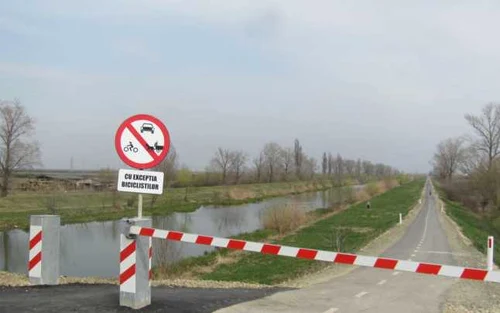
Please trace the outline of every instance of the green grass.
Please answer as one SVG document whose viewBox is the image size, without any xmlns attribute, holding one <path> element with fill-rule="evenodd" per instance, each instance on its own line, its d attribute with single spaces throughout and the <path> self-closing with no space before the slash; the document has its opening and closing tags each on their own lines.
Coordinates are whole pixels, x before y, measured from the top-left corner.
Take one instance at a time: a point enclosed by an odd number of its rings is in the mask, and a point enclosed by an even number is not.
<svg viewBox="0 0 500 313">
<path fill-rule="evenodd" d="M 201 256 L 186 258 L 174 264 L 169 265 L 165 268 L 159 267 L 155 267 L 153 270 L 157 278 L 161 279 L 164 276 L 168 277 L 175 276 L 200 267 L 214 265 L 218 256 L 225 256 L 233 251 L 226 249 L 220 249 L 205 254 Z M 278 235 L 278 231 L 266 229 L 261 229 L 248 233 L 243 233 L 231 238 L 236 239 L 248 241 L 261 242 L 269 240 L 267 239 Z M 314 220 L 320 219 L 322 217 L 327 214 L 332 213 L 332 210 L 327 208 L 319 208 L 309 212 L 306 214 Z"/>
<path fill-rule="evenodd" d="M 162 279 L 163 276 L 170 277 L 175 276 L 200 267 L 214 265 L 218 256 L 225 256 L 231 252 L 231 250 L 225 249 L 220 249 L 205 254 L 201 256 L 186 258 L 174 264 L 166 266 L 166 268 L 162 267 L 154 267 L 153 269 L 156 279 Z M 262 242 L 271 237 L 277 235 L 277 232 L 270 230 L 258 230 L 249 233 L 245 233 L 231 237 L 235 239 L 250 241 Z"/>
<path fill-rule="evenodd" d="M 320 221 L 276 242 L 283 245 L 333 251 L 332 240 L 332 234 L 335 230 L 341 228 L 346 234 L 344 245 L 343 252 L 355 252 L 374 238 L 398 223 L 399 213 L 408 214 L 409 210 L 419 197 L 425 182 L 424 180 L 417 180 L 404 185 L 371 199 L 372 209 L 367 211 L 364 203 L 353 206 L 338 214 Z M 213 272 L 205 274 L 202 278 L 208 280 L 237 281 L 264 284 L 276 284 L 305 274 L 323 267 L 326 264 L 321 262 L 253 253 L 249 253 L 235 264 L 221 264 Z"/>
<path fill-rule="evenodd" d="M 18 227 L 24 229 L 28 229 L 29 216 L 35 214 L 60 214 L 63 223 L 76 223 L 94 221 L 112 220 L 135 215 L 137 204 L 137 194 L 102 192 L 60 192 L 58 193 L 16 193 L 0 199 L 0 231 L 6 230 Z M 222 186 L 189 188 L 186 197 L 186 188 L 171 188 L 165 191 L 163 195 L 158 197 L 153 205 L 153 196 L 145 195 L 143 205 L 145 215 L 167 215 L 173 212 L 192 212 L 202 205 L 233 205 L 260 201 L 267 198 L 318 190 L 322 190 L 333 187 L 330 182 L 289 182 L 288 183 L 254 184 L 231 186 Z M 113 197 L 116 197 L 117 206 L 113 205 Z"/>
<path fill-rule="evenodd" d="M 497 220 L 492 220 L 488 217 L 477 214 L 459 203 L 448 200 L 444 195 L 443 191 L 438 187 L 438 191 L 443 201 L 446 205 L 446 212 L 459 226 L 466 237 L 470 239 L 477 250 L 485 254 L 486 252 L 487 240 L 488 236 L 494 236 L 497 240 L 500 239 L 500 229 L 497 225 Z M 496 264 L 500 264 L 500 243 L 495 244 L 494 260 Z"/>
</svg>

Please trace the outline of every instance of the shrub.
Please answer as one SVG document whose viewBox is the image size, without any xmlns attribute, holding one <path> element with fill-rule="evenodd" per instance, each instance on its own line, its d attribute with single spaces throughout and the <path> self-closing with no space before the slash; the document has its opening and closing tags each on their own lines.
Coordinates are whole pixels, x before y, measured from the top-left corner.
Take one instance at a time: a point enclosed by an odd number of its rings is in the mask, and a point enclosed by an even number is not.
<svg viewBox="0 0 500 313">
<path fill-rule="evenodd" d="M 344 189 L 343 187 L 342 193 L 344 194 L 343 198 L 345 203 L 353 203 L 357 201 L 356 194 L 356 193 L 352 187 L 345 187 Z"/>
<path fill-rule="evenodd" d="M 378 183 L 372 182 L 368 184 L 367 184 L 365 188 L 364 189 L 369 196 L 372 197 L 380 193 L 380 186 Z"/>
<path fill-rule="evenodd" d="M 263 225 L 265 229 L 276 230 L 279 234 L 283 234 L 297 228 L 303 224 L 307 221 L 306 213 L 295 204 L 284 205 L 270 208 L 266 210 L 263 216 Z"/>
<path fill-rule="evenodd" d="M 371 198 L 370 196 L 365 189 L 364 187 L 363 189 L 358 190 L 355 194 L 355 198 L 356 202 L 364 202 L 370 199 Z"/>
</svg>

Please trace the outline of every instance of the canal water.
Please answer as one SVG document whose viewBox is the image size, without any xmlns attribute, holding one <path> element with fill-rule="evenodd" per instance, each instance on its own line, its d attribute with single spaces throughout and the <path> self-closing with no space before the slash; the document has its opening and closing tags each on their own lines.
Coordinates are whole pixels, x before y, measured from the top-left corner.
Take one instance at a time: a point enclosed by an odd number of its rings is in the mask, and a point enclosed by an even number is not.
<svg viewBox="0 0 500 313">
<path fill-rule="evenodd" d="M 223 237 L 233 236 L 243 233 L 251 232 L 262 228 L 262 216 L 267 209 L 278 206 L 292 204 L 307 212 L 320 208 L 326 208 L 338 202 L 338 188 L 325 191 L 315 192 L 268 199 L 261 202 L 234 206 L 203 206 L 191 213 L 174 213 L 167 216 L 157 216 L 153 218 L 153 228 L 172 230 Z M 88 276 L 105 277 L 117 277 L 119 270 L 119 221 L 110 221 L 106 222 L 94 222 L 79 224 L 69 224 L 61 227 L 60 260 L 60 275 L 82 277 Z M 29 234 L 19 229 L 6 232 L 0 232 L 0 270 L 27 274 L 28 250 Z M 213 247 L 153 239 L 153 264 L 161 262 L 173 263 L 187 257 L 201 255 L 214 249 Z M 355 189 L 362 187 L 356 185 Z"/>
</svg>

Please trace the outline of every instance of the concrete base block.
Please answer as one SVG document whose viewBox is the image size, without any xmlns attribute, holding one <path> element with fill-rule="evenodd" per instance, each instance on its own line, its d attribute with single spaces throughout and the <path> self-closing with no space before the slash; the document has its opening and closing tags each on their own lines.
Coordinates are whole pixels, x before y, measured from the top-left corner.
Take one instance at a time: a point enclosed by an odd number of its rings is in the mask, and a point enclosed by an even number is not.
<svg viewBox="0 0 500 313">
<path fill-rule="evenodd" d="M 149 275 L 150 271 L 150 264 L 149 255 L 151 238 L 138 236 L 129 236 L 129 228 L 133 225 L 144 227 L 152 227 L 152 222 L 151 218 L 146 218 L 123 219 L 120 224 L 121 235 L 120 236 L 120 306 L 124 306 L 136 309 L 142 308 L 151 304 L 151 291 Z"/>
<path fill-rule="evenodd" d="M 60 268 L 59 270 L 60 250 L 60 216 L 56 215 L 32 215 L 30 218 L 30 227 L 29 260 L 28 267 L 30 284 L 35 285 L 57 285 L 59 282 Z"/>
</svg>

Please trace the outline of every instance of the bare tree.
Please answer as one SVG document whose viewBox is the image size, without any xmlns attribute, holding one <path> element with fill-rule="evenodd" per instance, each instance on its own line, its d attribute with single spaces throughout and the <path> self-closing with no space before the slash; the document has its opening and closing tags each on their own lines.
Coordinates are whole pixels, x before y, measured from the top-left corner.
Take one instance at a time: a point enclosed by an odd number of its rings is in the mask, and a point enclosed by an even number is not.
<svg viewBox="0 0 500 313">
<path fill-rule="evenodd" d="M 178 160 L 178 155 L 176 150 L 174 146 L 171 146 L 167 156 L 159 165 L 155 167 L 154 171 L 159 171 L 164 173 L 164 187 L 169 188 L 174 181 L 175 181 L 177 172 L 179 167 Z"/>
<path fill-rule="evenodd" d="M 40 164 L 40 151 L 38 143 L 30 138 L 35 132 L 35 122 L 26 112 L 24 108 L 17 99 L 13 101 L 0 101 L 0 113 L 1 117 L 0 128 L 0 137 L 1 141 L 0 150 L 0 170 L 3 176 L 0 196 L 5 197 L 8 195 L 10 179 L 13 172 L 20 169 L 32 168 L 34 166 Z"/>
<path fill-rule="evenodd" d="M 324 152 L 322 160 L 322 174 L 325 176 L 327 174 L 328 168 L 328 159 L 327 154 L 328 153 Z"/>
<path fill-rule="evenodd" d="M 385 165 L 381 163 L 378 163 L 374 165 L 375 169 L 375 174 L 379 179 L 385 176 L 385 172 L 386 170 Z"/>
<path fill-rule="evenodd" d="M 230 153 L 230 168 L 232 172 L 233 170 L 235 177 L 235 183 L 238 184 L 241 178 L 245 165 L 247 161 L 247 156 L 245 152 L 241 151 L 235 151 Z"/>
<path fill-rule="evenodd" d="M 220 147 L 219 147 L 216 152 L 211 162 L 212 166 L 221 173 L 222 177 L 222 183 L 226 185 L 228 171 L 230 170 L 231 160 L 231 153 L 228 149 L 224 149 Z"/>
<path fill-rule="evenodd" d="M 267 143 L 264 147 L 263 152 L 265 159 L 265 163 L 268 169 L 268 174 L 269 182 L 273 182 L 276 174 L 277 170 L 282 163 L 280 159 L 281 159 L 282 152 L 281 154 L 281 148 L 277 143 L 271 142 L 272 143 Z"/>
<path fill-rule="evenodd" d="M 284 178 L 286 180 L 288 180 L 289 175 L 292 169 L 294 162 L 294 153 L 292 149 L 290 148 L 285 148 L 281 150 L 282 156 L 281 158 L 283 162 Z"/>
<path fill-rule="evenodd" d="M 465 118 L 474 129 L 479 138 L 479 139 L 475 144 L 476 149 L 486 154 L 488 158 L 488 162 L 490 167 L 495 157 L 497 157 L 500 153 L 500 104 L 496 104 L 490 103 L 484 107 L 480 116 L 476 116 L 466 113 Z"/>
<path fill-rule="evenodd" d="M 294 146 L 294 154 L 295 166 L 296 174 L 298 179 L 301 179 L 301 172 L 303 160 L 304 158 L 303 149 L 298 139 L 295 139 Z"/>
<path fill-rule="evenodd" d="M 355 175 L 358 180 L 361 180 L 362 172 L 362 163 L 361 159 L 358 159 L 356 163 L 355 171 Z"/>
<path fill-rule="evenodd" d="M 352 178 L 353 176 L 354 178 L 356 163 L 356 161 L 348 159 L 347 158 L 344 162 L 344 167 L 347 175 Z"/>
<path fill-rule="evenodd" d="M 312 157 L 310 157 L 304 156 L 303 163 L 303 176 L 308 179 L 313 179 L 315 174 L 318 167 L 317 162 L 317 160 Z"/>
<path fill-rule="evenodd" d="M 340 154 L 337 154 L 337 159 L 336 157 L 335 163 L 334 170 L 337 183 L 338 184 L 340 185 L 342 183 L 344 171 L 344 163 L 343 159 Z"/>
<path fill-rule="evenodd" d="M 434 167 L 439 176 L 443 178 L 451 179 L 452 177 L 458 169 L 461 163 L 463 162 L 465 154 L 465 150 L 463 146 L 463 142 L 464 142 L 462 138 L 450 138 L 443 141 L 438 144 L 437 151 L 434 156 Z"/>
<path fill-rule="evenodd" d="M 331 177 L 333 172 L 334 162 L 333 157 L 331 153 L 329 153 L 328 156 L 328 176 Z"/>
<path fill-rule="evenodd" d="M 373 175 L 374 175 L 374 165 L 369 161 L 363 161 L 362 164 L 364 176 L 365 174 L 367 177 L 367 178 Z"/>
<path fill-rule="evenodd" d="M 261 152 L 257 158 L 254 158 L 253 163 L 255 168 L 256 178 L 256 182 L 258 183 L 261 181 L 263 168 L 264 166 L 264 154 Z"/>
<path fill-rule="evenodd" d="M 485 160 L 485 157 L 481 155 L 477 149 L 473 146 L 468 146 L 470 147 L 464 148 L 463 155 L 463 160 L 459 166 L 459 170 L 465 175 L 470 176 L 480 169 L 482 170 L 483 165 L 486 165 L 486 169 L 489 167 L 485 164 L 488 164 L 488 160 Z"/>
</svg>

